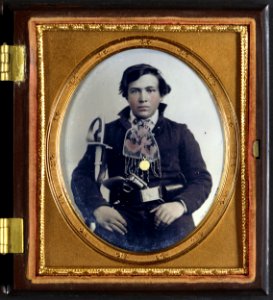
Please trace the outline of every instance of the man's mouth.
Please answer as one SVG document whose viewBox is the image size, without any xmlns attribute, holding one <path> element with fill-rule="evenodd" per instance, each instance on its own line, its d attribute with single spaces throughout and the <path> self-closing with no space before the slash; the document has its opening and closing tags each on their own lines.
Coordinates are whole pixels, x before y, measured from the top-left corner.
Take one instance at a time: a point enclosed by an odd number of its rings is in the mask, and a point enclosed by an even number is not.
<svg viewBox="0 0 273 300">
<path fill-rule="evenodd" d="M 144 111 L 149 110 L 149 106 L 140 106 L 139 108 L 138 106 L 138 110 L 143 111 L 141 110 L 146 110 Z"/>
</svg>

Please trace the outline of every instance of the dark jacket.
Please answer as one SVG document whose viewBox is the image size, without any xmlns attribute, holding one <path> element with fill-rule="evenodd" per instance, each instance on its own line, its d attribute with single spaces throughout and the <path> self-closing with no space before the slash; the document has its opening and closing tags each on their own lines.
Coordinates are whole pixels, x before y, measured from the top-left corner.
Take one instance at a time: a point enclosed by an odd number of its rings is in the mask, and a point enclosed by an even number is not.
<svg viewBox="0 0 273 300">
<path fill-rule="evenodd" d="M 200 207 L 207 198 L 210 192 L 212 183 L 211 178 L 201 154 L 199 146 L 193 135 L 184 124 L 179 124 L 164 117 L 163 112 L 166 106 L 165 104 L 160 104 L 159 109 L 159 118 L 157 123 L 153 130 L 154 135 L 160 150 L 162 176 L 159 178 L 152 177 L 150 181 L 149 185 L 156 185 L 165 181 L 174 178 L 185 178 L 185 188 L 171 200 L 176 201 L 183 200 L 187 208 L 187 214 L 191 214 Z M 73 172 L 71 186 L 75 201 L 87 224 L 93 221 L 93 212 L 98 206 L 110 204 L 101 195 L 98 184 L 93 180 L 94 176 L 94 163 L 95 151 L 94 146 L 88 146 L 86 152 Z M 120 176 L 125 176 L 124 172 L 125 168 L 125 159 L 122 153 L 124 138 L 127 131 L 131 126 L 128 120 L 130 110 L 127 106 L 120 114 L 120 118 L 106 125 L 104 142 L 113 148 L 107 151 L 106 156 L 109 177 Z"/>
</svg>

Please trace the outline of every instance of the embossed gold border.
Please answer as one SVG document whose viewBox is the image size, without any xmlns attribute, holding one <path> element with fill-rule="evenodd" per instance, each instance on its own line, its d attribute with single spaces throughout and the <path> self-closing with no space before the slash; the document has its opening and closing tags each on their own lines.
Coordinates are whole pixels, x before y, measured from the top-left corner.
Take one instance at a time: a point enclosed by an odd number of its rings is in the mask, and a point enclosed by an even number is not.
<svg viewBox="0 0 273 300">
<path fill-rule="evenodd" d="M 248 242 L 247 231 L 248 227 L 246 214 L 247 208 L 247 191 L 246 187 L 247 183 L 246 174 L 247 170 L 246 159 L 246 154 L 247 150 L 245 146 L 247 134 L 247 105 L 248 65 L 248 33 L 248 25 L 193 25 L 154 25 L 132 24 L 47 24 L 47 25 L 37 25 L 38 63 L 39 82 L 40 86 L 39 92 L 40 114 L 40 148 L 39 152 L 41 162 L 39 172 L 40 183 L 39 190 L 40 216 L 40 252 L 39 275 L 46 275 L 110 275 L 160 275 L 164 276 L 169 275 L 175 276 L 179 275 L 243 275 L 248 273 Z M 44 241 L 44 185 L 46 178 L 46 160 L 47 156 L 46 149 L 46 132 L 44 114 L 45 103 L 44 90 L 43 41 L 43 32 L 49 30 L 77 30 L 84 31 L 88 30 L 101 31 L 115 31 L 121 30 L 128 31 L 132 30 L 136 31 L 136 27 L 140 31 L 151 31 L 155 33 L 159 31 L 204 32 L 236 32 L 240 34 L 241 52 L 241 69 L 241 88 L 240 95 L 241 115 L 240 142 L 240 156 L 241 160 L 240 165 L 240 177 L 242 185 L 242 213 L 243 255 L 243 268 L 217 269 L 219 268 L 205 269 L 207 268 L 195 269 L 188 268 L 156 269 L 145 268 L 103 269 L 75 268 L 71 269 L 67 268 L 48 268 L 45 264 Z M 232 122 L 233 126 L 238 126 L 234 122 L 233 116 L 228 116 L 224 123 Z M 61 115 L 55 114 L 51 114 L 51 120 L 64 116 L 62 111 Z M 143 39 L 142 47 L 146 46 L 149 47 L 149 39 Z M 78 79 L 74 74 L 70 78 L 75 83 Z M 212 83 L 207 77 L 205 79 L 208 85 L 212 87 Z M 108 56 L 102 51 L 97 54 L 102 57 Z M 48 166 L 51 166 L 56 163 L 53 158 Z M 229 127 L 225 125 L 225 130 Z M 59 133 L 55 132 L 56 137 Z M 60 178 L 58 173 L 56 177 Z"/>
<path fill-rule="evenodd" d="M 236 176 L 239 143 L 237 135 L 238 126 L 232 106 L 221 84 L 216 76 L 203 61 L 181 45 L 172 45 L 171 41 L 167 42 L 159 39 L 135 37 L 107 45 L 96 53 L 91 53 L 89 57 L 73 72 L 51 112 L 48 131 L 45 137 L 44 127 L 41 131 L 41 148 L 47 152 L 42 154 L 45 160 L 43 166 L 41 179 L 44 177 L 46 167 L 48 171 L 49 182 L 55 200 L 63 215 L 75 231 L 88 245 L 93 246 L 99 251 L 115 259 L 127 262 L 142 263 L 150 263 L 170 259 L 174 256 L 187 251 L 199 243 L 213 227 L 223 213 L 231 197 Z M 114 54 L 127 49 L 141 47 L 165 50 L 181 59 L 192 67 L 201 75 L 212 91 L 219 109 L 224 126 L 225 138 L 225 157 L 225 164 L 219 191 L 210 212 L 193 233 L 176 247 L 155 253 L 137 254 L 113 247 L 98 238 L 88 230 L 76 215 L 62 181 L 61 170 L 59 158 L 59 148 L 61 125 L 71 98 L 78 85 L 84 77 L 92 68 L 110 55 Z M 180 28 L 176 26 L 148 26 L 136 24 L 129 25 L 97 25 L 63 24 L 61 25 L 39 25 L 38 30 L 41 43 L 43 38 L 43 31 L 66 30 L 89 30 L 100 31 L 109 30 L 113 31 L 122 29 L 128 31 L 137 29 L 141 31 L 175 31 L 179 30 L 186 31 L 212 31 L 217 32 L 232 31 L 239 32 L 244 36 L 242 55 L 247 48 L 247 28 L 243 26 L 219 26 L 184 26 Z M 41 259 L 40 274 L 46 274 L 51 273 Z M 245 180 L 245 163 L 241 163 L 241 177 L 243 185 Z M 240 158 L 244 161 L 245 146 L 242 142 Z M 243 91 L 241 105 L 244 106 L 246 99 L 245 91 Z M 171 270 L 161 269 L 156 274 L 166 274 Z M 44 221 L 43 205 L 41 205 L 41 225 Z M 241 140 L 245 137 L 245 125 L 241 131 Z M 41 186 L 41 204 L 44 200 L 43 189 Z M 41 258 L 44 257 L 43 245 L 41 242 Z M 42 227 L 40 240 L 44 241 Z M 243 203 L 245 203 L 245 195 L 242 193 Z M 210 225 L 206 229 L 205 223 Z M 56 270 L 51 274 L 57 274 Z M 135 269 L 134 274 L 139 273 Z M 41 107 L 44 105 L 43 101 Z"/>
</svg>

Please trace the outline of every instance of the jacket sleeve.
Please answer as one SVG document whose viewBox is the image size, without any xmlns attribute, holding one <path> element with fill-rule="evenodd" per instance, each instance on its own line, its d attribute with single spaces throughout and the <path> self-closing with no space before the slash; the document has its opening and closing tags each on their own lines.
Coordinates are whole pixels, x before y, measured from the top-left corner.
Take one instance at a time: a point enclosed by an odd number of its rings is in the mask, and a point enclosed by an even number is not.
<svg viewBox="0 0 273 300">
<path fill-rule="evenodd" d="M 108 203 L 102 196 L 99 185 L 95 182 L 94 169 L 95 151 L 95 147 L 88 145 L 86 152 L 76 168 L 74 170 L 72 174 L 71 187 L 75 202 L 77 206 L 81 212 L 84 218 L 86 224 L 89 226 L 92 221 L 94 221 L 93 211 L 100 206 L 104 205 L 108 205 Z"/>
<path fill-rule="evenodd" d="M 210 173 L 207 170 L 206 165 L 203 159 L 199 145 L 192 134 L 185 125 L 181 125 L 179 135 L 179 141 L 180 139 L 179 148 L 179 154 L 180 166 L 187 183 L 186 187 L 176 199 L 184 202 L 187 208 L 187 213 L 191 214 L 196 210 L 202 205 L 209 195 L 212 185 L 212 181 Z"/>
</svg>

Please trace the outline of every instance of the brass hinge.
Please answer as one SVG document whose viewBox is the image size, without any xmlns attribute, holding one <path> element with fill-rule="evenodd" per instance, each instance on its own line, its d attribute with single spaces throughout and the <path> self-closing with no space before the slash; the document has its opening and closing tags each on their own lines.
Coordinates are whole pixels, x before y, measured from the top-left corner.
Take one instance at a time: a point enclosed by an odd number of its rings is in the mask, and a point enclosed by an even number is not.
<svg viewBox="0 0 273 300">
<path fill-rule="evenodd" d="M 0 254 L 17 253 L 23 253 L 23 219 L 19 218 L 0 218 Z"/>
<path fill-rule="evenodd" d="M 0 81 L 7 81 L 20 82 L 24 81 L 25 75 L 25 46 L 21 46 L 17 45 L 12 46 L 5 44 L 4 44 L 0 46 Z"/>
<path fill-rule="evenodd" d="M 260 140 L 255 140 L 253 143 L 253 155 L 256 159 L 260 158 Z"/>
</svg>

